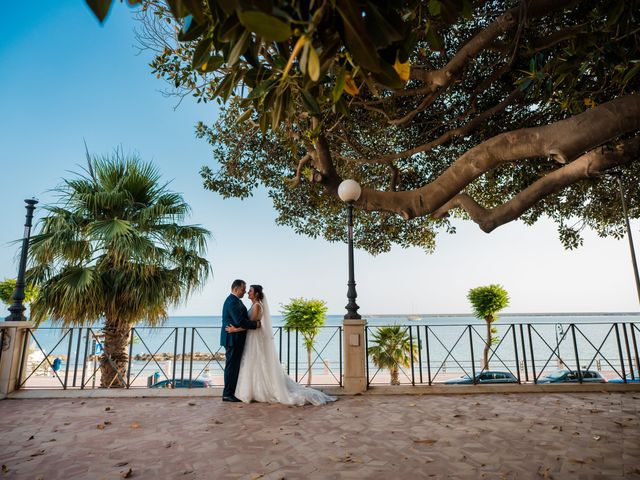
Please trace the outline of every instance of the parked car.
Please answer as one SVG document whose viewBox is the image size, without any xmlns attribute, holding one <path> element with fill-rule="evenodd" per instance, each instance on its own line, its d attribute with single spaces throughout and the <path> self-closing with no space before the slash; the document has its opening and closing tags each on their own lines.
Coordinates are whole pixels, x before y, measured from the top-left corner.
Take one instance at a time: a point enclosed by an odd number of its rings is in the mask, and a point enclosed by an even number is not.
<svg viewBox="0 0 640 480">
<path fill-rule="evenodd" d="M 509 372 L 493 371 L 485 371 L 476 375 L 476 384 L 514 383 L 518 382 L 517 378 Z M 472 377 L 468 375 L 461 376 L 463 377 L 446 380 L 443 384 L 474 384 Z"/>
<path fill-rule="evenodd" d="M 214 386 L 212 382 L 208 380 L 200 379 L 188 380 L 190 379 L 176 379 L 174 380 L 163 380 L 153 384 L 150 388 L 209 388 Z"/>
<path fill-rule="evenodd" d="M 570 370 L 562 369 L 540 378 L 537 382 L 538 384 L 561 383 L 578 383 L 579 381 L 578 370 Z M 582 381 L 586 383 L 603 383 L 607 381 L 599 372 L 592 370 L 581 370 L 582 377 Z"/>
<path fill-rule="evenodd" d="M 640 372 L 634 372 L 634 377 L 633 379 L 631 373 L 629 373 L 625 376 L 627 384 L 628 383 L 640 383 Z M 610 383 L 624 383 L 623 379 L 621 378 L 615 378 L 607 381 Z"/>
</svg>

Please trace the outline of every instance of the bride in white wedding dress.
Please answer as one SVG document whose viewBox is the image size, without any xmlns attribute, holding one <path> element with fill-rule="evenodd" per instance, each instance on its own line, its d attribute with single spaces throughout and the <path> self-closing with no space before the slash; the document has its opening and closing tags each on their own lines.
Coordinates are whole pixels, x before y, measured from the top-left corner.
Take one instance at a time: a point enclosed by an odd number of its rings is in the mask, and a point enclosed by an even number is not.
<svg viewBox="0 0 640 480">
<path fill-rule="evenodd" d="M 322 405 L 336 400 L 336 397 L 329 396 L 320 391 L 300 385 L 294 381 L 286 374 L 281 365 L 278 358 L 272 336 L 272 323 L 268 304 L 260 285 L 252 285 L 249 290 L 249 298 L 253 303 L 248 316 L 252 320 L 261 320 L 262 327 L 253 331 L 248 329 L 235 393 L 235 397 L 247 403 L 252 401 L 293 405 L 303 405 L 309 403 L 315 405 Z M 227 327 L 227 333 L 233 333 L 243 330 L 235 327 Z"/>
</svg>

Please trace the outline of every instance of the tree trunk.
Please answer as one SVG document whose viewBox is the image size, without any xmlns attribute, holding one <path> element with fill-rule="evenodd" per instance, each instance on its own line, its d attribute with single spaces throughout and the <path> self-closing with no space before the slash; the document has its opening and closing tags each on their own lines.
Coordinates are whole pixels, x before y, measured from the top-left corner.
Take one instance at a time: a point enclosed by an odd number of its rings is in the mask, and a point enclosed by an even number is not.
<svg viewBox="0 0 640 480">
<path fill-rule="evenodd" d="M 487 327 L 487 331 L 486 344 L 484 348 L 483 355 L 483 362 L 482 369 L 487 370 L 489 369 L 489 354 L 490 348 L 492 341 L 492 318 L 490 317 L 485 318 Z"/>
<path fill-rule="evenodd" d="M 104 352 L 100 359 L 101 363 L 100 367 L 101 373 L 101 388 L 122 388 L 126 387 L 126 379 L 128 359 L 127 349 L 130 330 L 129 326 L 123 326 L 119 325 L 114 321 L 107 318 L 103 329 L 104 337 Z"/>
<path fill-rule="evenodd" d="M 312 351 L 311 349 L 307 349 L 308 359 L 308 373 L 307 386 L 311 386 L 312 376 L 312 367 L 311 369 L 312 361 Z"/>
<path fill-rule="evenodd" d="M 399 376 L 399 370 L 397 366 L 395 367 L 390 368 L 391 378 L 390 384 L 393 385 L 400 385 Z"/>
</svg>

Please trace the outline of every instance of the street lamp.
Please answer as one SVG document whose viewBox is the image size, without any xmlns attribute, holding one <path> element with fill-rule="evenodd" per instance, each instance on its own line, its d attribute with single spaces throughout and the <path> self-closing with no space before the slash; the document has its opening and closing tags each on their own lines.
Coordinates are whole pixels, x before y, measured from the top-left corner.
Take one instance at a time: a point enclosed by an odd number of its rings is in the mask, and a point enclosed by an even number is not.
<svg viewBox="0 0 640 480">
<path fill-rule="evenodd" d="M 348 258 L 349 270 L 348 293 L 347 291 L 348 303 L 346 306 L 347 313 L 344 315 L 344 319 L 361 319 L 361 316 L 356 312 L 359 308 L 356 302 L 357 295 L 355 286 L 354 271 L 353 246 L 353 203 L 359 199 L 361 194 L 361 187 L 355 180 L 347 179 L 340 183 L 338 190 L 338 195 L 342 201 L 347 204 L 348 216 Z"/>
<path fill-rule="evenodd" d="M 625 221 L 631 256 L 638 298 L 640 303 L 640 278 L 635 252 L 631 229 L 627 210 L 623 187 L 621 179 L 622 173 L 614 171 L 612 172 L 607 172 L 607 174 L 615 177 L 617 181 L 621 199 L 621 204 Z"/>
<path fill-rule="evenodd" d="M 26 321 L 24 314 L 25 309 L 23 302 L 25 295 L 25 274 L 30 235 L 32 223 L 33 213 L 36 205 L 38 201 L 34 199 L 25 200 L 27 212 L 20 259 L 18 275 L 15 289 L 12 295 L 13 303 L 9 308 L 10 315 L 5 318 L 6 321 Z"/>
</svg>

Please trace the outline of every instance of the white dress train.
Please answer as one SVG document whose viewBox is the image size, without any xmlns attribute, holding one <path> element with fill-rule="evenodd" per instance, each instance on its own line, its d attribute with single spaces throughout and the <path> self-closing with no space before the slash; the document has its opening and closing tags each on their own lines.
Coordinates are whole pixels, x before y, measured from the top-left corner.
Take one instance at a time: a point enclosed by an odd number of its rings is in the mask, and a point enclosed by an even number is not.
<svg viewBox="0 0 640 480">
<path fill-rule="evenodd" d="M 279 403 L 287 405 L 303 405 L 309 403 L 315 405 L 322 405 L 337 399 L 318 390 L 302 386 L 291 379 L 284 371 L 279 361 L 272 336 L 272 327 L 270 314 L 267 302 L 264 298 L 261 303 L 262 309 L 262 323 L 261 328 L 254 330 L 248 330 L 239 373 L 238 381 L 235 392 L 236 397 L 246 403 L 253 401 L 271 403 Z"/>
</svg>

